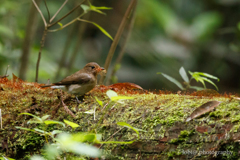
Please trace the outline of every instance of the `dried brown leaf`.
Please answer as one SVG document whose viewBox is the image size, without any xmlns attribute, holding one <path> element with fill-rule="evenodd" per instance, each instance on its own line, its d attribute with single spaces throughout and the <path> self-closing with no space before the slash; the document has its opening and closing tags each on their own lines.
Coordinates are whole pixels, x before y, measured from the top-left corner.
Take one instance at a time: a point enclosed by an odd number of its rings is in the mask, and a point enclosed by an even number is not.
<svg viewBox="0 0 240 160">
<path fill-rule="evenodd" d="M 187 122 L 206 113 L 212 110 L 216 107 L 222 102 L 218 101 L 210 101 L 206 103 L 205 103 L 199 107 L 195 109 L 192 113 L 186 120 L 186 122 Z"/>
</svg>

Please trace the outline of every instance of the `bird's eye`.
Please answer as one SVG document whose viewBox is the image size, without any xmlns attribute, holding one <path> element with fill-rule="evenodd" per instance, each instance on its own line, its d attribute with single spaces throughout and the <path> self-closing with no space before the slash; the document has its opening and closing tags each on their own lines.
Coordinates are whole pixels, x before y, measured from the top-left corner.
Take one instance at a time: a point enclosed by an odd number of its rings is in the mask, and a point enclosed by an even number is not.
<svg viewBox="0 0 240 160">
<path fill-rule="evenodd" d="M 96 68 L 94 67 L 96 66 L 91 66 L 92 69 Z"/>
</svg>

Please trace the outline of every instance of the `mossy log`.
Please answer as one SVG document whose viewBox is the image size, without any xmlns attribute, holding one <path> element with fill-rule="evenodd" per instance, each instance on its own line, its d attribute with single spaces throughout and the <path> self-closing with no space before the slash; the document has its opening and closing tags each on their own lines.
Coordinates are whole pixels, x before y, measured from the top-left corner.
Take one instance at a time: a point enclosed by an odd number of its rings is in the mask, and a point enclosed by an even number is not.
<svg viewBox="0 0 240 160">
<path fill-rule="evenodd" d="M 11 81 L 6 78 L 0 78 L 0 108 L 2 111 L 2 128 L 0 128 L 0 154 L 17 159 L 26 159 L 34 154 L 40 154 L 45 142 L 44 137 L 32 132 L 16 129 L 15 126 L 19 126 L 29 128 L 36 128 L 37 124 L 26 124 L 31 117 L 26 115 L 19 115 L 19 113 L 27 112 L 38 116 L 51 115 L 50 119 L 61 121 L 65 119 L 76 123 L 80 125 L 74 132 L 88 132 L 94 130 L 95 133 L 102 134 L 102 141 L 110 140 L 121 141 L 128 141 L 137 140 L 131 144 L 106 144 L 101 146 L 105 153 L 106 159 L 189 159 L 236 159 L 239 157 L 240 145 L 239 146 L 240 132 L 239 128 L 240 124 L 240 100 L 232 95 L 215 95 L 179 94 L 165 93 L 161 92 L 157 94 L 140 91 L 134 91 L 128 88 L 116 90 L 119 95 L 130 96 L 135 99 L 124 100 L 124 103 L 112 102 L 106 95 L 102 88 L 96 88 L 91 93 L 84 97 L 83 102 L 78 105 L 73 96 L 66 93 L 60 94 L 60 90 L 45 89 L 41 89 L 39 84 L 20 81 L 16 82 Z M 215 100 L 223 102 L 212 111 L 205 114 L 188 122 L 185 122 L 186 118 L 198 107 L 207 102 Z M 138 139 L 136 134 L 133 130 L 116 125 L 117 122 L 126 122 L 137 128 L 144 130 L 146 132 L 140 132 L 140 138 Z M 47 130 L 51 130 L 59 128 L 65 131 L 72 131 L 71 127 L 62 128 L 61 126 L 50 125 Z M 72 117 L 62 106 L 61 101 L 61 96 L 70 110 L 76 117 Z M 95 121 L 93 115 L 83 113 L 96 108 Z M 104 107 L 99 106 L 94 97 L 96 97 L 103 102 Z M 100 123 L 99 121 L 104 114 L 104 117 Z M 110 104 L 112 107 L 105 107 Z M 97 126 L 98 122 L 101 125 Z"/>
</svg>

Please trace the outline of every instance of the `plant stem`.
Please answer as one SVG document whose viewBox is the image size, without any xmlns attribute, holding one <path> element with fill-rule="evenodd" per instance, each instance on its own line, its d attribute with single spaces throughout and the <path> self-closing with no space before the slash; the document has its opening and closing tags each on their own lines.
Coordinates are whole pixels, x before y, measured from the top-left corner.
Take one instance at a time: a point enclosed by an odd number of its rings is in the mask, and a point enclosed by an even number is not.
<svg viewBox="0 0 240 160">
<path fill-rule="evenodd" d="M 65 5 L 68 1 L 69 0 L 65 0 L 65 1 L 62 5 L 54 15 L 50 20 L 49 22 L 51 23 L 57 15 Z"/>
<path fill-rule="evenodd" d="M 85 2 L 87 0 L 83 0 L 80 4 L 75 7 L 69 12 L 61 18 L 55 22 L 53 22 L 53 23 L 48 25 L 48 29 L 49 28 L 56 24 L 65 18 L 78 8 L 82 5 L 81 4 Z"/>
<path fill-rule="evenodd" d="M 35 1 L 36 0 L 32 0 L 33 3 L 41 16 L 44 23 L 44 26 L 47 27 L 47 23 L 41 11 Z"/>
<path fill-rule="evenodd" d="M 129 25 L 128 25 L 126 30 L 127 30 L 126 36 L 124 37 L 124 41 L 119 54 L 116 61 L 113 69 L 111 75 L 107 81 L 107 85 L 108 83 L 109 85 L 112 78 L 110 77 L 114 77 L 115 73 L 116 75 L 117 70 L 117 66 L 121 64 L 121 61 L 123 56 L 125 52 L 126 45 L 131 35 L 131 32 L 134 25 L 136 14 L 136 10 L 137 2 L 138 2 L 137 0 L 133 8 L 133 12 L 131 17 Z"/>
<path fill-rule="evenodd" d="M 36 66 L 36 75 L 35 82 L 38 82 L 38 74 L 40 61 L 41 57 L 41 53 L 44 46 L 46 36 L 48 31 L 47 27 L 45 27 L 41 42 L 41 45 L 39 51 L 38 58 Z"/>
<path fill-rule="evenodd" d="M 129 5 L 122 20 L 117 32 L 115 36 L 109 51 L 107 58 L 105 62 L 105 63 L 104 67 L 107 71 L 109 67 L 112 60 L 112 58 L 116 49 L 117 45 L 119 41 L 125 26 L 127 22 L 127 20 L 132 10 L 135 5 L 135 3 L 138 1 L 136 0 L 132 0 Z M 105 80 L 106 75 L 102 76 L 101 77 L 101 78 L 99 82 L 99 84 L 103 84 L 104 78 Z"/>
</svg>

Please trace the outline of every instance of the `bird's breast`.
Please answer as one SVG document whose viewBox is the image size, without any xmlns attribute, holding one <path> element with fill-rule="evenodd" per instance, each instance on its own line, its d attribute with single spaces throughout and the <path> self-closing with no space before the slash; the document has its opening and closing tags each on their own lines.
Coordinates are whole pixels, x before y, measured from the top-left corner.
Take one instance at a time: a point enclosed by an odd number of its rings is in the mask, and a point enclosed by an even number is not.
<svg viewBox="0 0 240 160">
<path fill-rule="evenodd" d="M 72 94 L 79 95 L 83 95 L 93 89 L 95 85 L 95 83 L 90 83 L 86 84 L 80 84 L 82 85 L 78 84 L 72 84 L 66 87 L 67 91 L 68 92 Z"/>
</svg>

